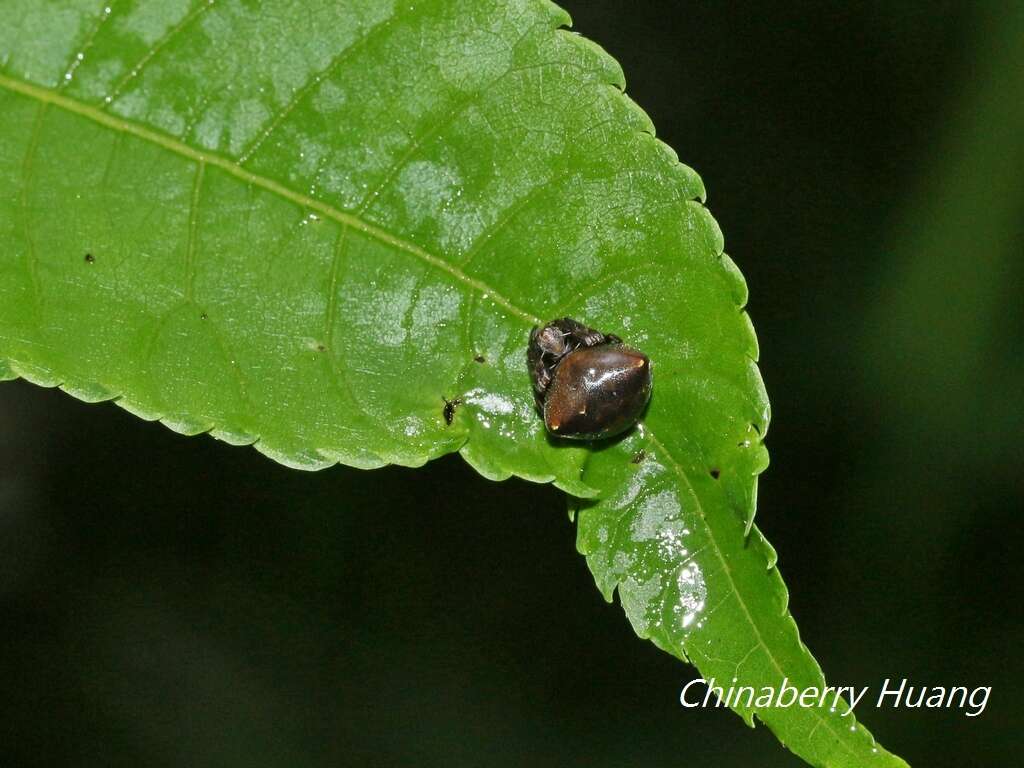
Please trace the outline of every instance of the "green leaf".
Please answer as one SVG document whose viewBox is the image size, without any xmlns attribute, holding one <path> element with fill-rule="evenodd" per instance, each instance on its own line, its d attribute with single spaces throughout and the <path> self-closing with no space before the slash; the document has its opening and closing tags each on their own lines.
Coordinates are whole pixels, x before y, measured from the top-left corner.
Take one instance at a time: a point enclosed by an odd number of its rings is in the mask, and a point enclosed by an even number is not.
<svg viewBox="0 0 1024 768">
<path fill-rule="evenodd" d="M 484 476 L 551 482 L 580 498 L 579 543 L 606 598 L 617 588 L 636 632 L 720 679 L 740 676 L 746 685 L 822 685 L 821 671 L 798 638 L 771 548 L 752 525 L 768 413 L 742 276 L 723 251 L 721 232 L 703 205 L 702 181 L 657 139 L 646 115 L 623 95 L 622 71 L 600 48 L 565 30 L 567 14 L 542 0 L 418 2 L 169 2 L 106 6 L 81 0 L 7 0 L 0 40 L 0 380 L 16 375 L 89 401 L 108 400 L 179 431 L 249 445 L 291 467 L 416 465 L 457 450 Z M 639 345 L 652 358 L 656 390 L 644 425 L 624 440 L 601 447 L 555 444 L 534 412 L 524 356 L 530 326 L 566 314 Z M 798 755 L 820 766 L 902 765 L 840 710 L 738 708 L 749 723 L 755 713 Z M 450 426 L 443 416 L 444 398 L 461 400 Z"/>
</svg>

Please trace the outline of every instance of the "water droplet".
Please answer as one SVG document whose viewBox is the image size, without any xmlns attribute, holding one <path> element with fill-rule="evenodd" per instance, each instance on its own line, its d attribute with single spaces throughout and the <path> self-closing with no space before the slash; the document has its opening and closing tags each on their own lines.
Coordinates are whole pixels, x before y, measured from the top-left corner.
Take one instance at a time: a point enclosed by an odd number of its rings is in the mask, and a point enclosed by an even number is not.
<svg viewBox="0 0 1024 768">
<path fill-rule="evenodd" d="M 680 595 L 679 605 L 683 614 L 681 622 L 684 629 L 690 627 L 704 609 L 707 596 L 707 590 L 706 583 L 700 568 L 696 563 L 690 562 L 682 567 L 677 578 L 677 583 Z"/>
<path fill-rule="evenodd" d="M 509 415 L 515 412 L 515 403 L 511 400 L 495 393 L 489 393 L 481 388 L 477 388 L 467 392 L 463 399 L 467 403 L 475 405 L 485 412 L 494 415 Z"/>
</svg>

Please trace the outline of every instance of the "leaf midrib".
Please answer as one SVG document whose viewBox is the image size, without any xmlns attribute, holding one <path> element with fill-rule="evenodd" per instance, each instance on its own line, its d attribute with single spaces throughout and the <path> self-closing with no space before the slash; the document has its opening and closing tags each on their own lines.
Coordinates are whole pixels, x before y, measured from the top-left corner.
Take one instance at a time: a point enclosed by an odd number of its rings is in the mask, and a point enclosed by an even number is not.
<svg viewBox="0 0 1024 768">
<path fill-rule="evenodd" d="M 482 280 L 472 277 L 443 259 L 353 213 L 339 209 L 289 188 L 277 181 L 244 169 L 231 160 L 219 155 L 199 150 L 171 137 L 133 123 L 89 105 L 42 87 L 0 74 L 0 88 L 49 104 L 117 131 L 129 134 L 198 163 L 217 167 L 241 181 L 263 189 L 306 209 L 314 211 L 345 226 L 349 226 L 381 242 L 403 251 L 446 273 L 530 325 L 542 325 L 544 321 L 538 316 L 520 308 Z M 684 469 L 650 428 L 645 425 L 648 436 L 668 457 L 675 472 L 683 481 L 697 505 L 699 515 L 705 526 L 714 551 L 750 626 L 772 664 L 781 676 L 785 673 L 763 637 L 735 583 L 727 562 L 706 519 L 703 506 Z M 856 754 L 839 736 L 818 710 L 813 710 L 815 718 L 830 731 L 850 754 Z"/>
<path fill-rule="evenodd" d="M 129 134 L 200 164 L 217 167 L 243 182 L 263 189 L 306 209 L 320 214 L 343 225 L 353 228 L 372 238 L 405 252 L 446 273 L 530 325 L 540 325 L 544 322 L 536 315 L 520 308 L 485 282 L 467 274 L 457 267 L 417 245 L 350 212 L 342 210 L 292 189 L 270 178 L 247 170 L 231 160 L 216 154 L 199 150 L 171 137 L 133 123 L 89 105 L 50 90 L 0 74 L 0 88 L 64 110 L 116 131 Z"/>
<path fill-rule="evenodd" d="M 746 619 L 753 631 L 758 643 L 779 675 L 785 678 L 786 674 L 768 645 L 764 640 L 761 631 L 736 585 L 729 565 L 720 548 L 711 526 L 706 520 L 702 503 L 683 467 L 669 450 L 645 424 L 646 431 L 652 444 L 656 446 L 664 453 L 675 472 L 682 479 L 698 508 L 700 518 L 703 523 L 712 546 L 711 547 L 719 561 Z M 824 725 L 848 753 L 856 757 L 854 750 L 837 733 L 830 723 L 817 708 L 810 710 L 818 721 L 818 725 Z"/>
</svg>

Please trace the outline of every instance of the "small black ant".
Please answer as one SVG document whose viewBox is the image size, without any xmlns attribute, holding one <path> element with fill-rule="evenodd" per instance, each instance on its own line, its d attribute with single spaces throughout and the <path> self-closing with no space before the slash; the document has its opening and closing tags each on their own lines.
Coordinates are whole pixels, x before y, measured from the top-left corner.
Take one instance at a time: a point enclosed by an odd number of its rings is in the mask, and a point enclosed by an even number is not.
<svg viewBox="0 0 1024 768">
<path fill-rule="evenodd" d="M 447 426 L 451 425 L 453 421 L 455 412 L 457 408 L 462 402 L 461 398 L 456 398 L 449 400 L 442 396 L 442 399 L 444 403 L 443 416 L 445 422 Z"/>
</svg>

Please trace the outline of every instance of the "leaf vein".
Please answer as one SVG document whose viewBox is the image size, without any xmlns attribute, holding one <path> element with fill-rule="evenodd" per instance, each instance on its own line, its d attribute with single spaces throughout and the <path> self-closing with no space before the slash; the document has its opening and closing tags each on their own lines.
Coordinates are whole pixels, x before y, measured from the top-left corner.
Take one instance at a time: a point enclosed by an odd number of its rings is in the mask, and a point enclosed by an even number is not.
<svg viewBox="0 0 1024 768">
<path fill-rule="evenodd" d="M 99 19 L 69 62 L 65 67 L 64 75 L 58 83 L 57 90 L 61 90 L 70 84 L 77 70 L 85 60 L 85 54 L 93 45 L 95 40 L 101 29 L 111 16 L 115 0 L 107 0 L 101 10 Z"/>
<path fill-rule="evenodd" d="M 459 117 L 482 96 L 486 98 L 496 93 L 495 87 L 510 75 L 539 67 L 549 66 L 548 62 L 532 65 L 509 68 L 483 86 L 469 93 L 462 99 L 456 102 L 444 115 L 441 119 L 433 123 L 412 140 L 406 150 L 389 167 L 376 187 L 367 194 L 356 209 L 357 214 L 363 213 L 371 207 L 381 193 L 393 180 L 415 154 L 426 142 Z M 520 37 L 511 47 L 515 48 L 530 34 L 531 28 Z"/>
<path fill-rule="evenodd" d="M 549 190 L 553 184 L 559 183 L 577 173 L 571 170 L 569 174 L 562 174 L 539 184 L 521 198 L 513 202 L 495 221 L 491 226 L 479 235 L 473 245 L 467 252 L 460 264 L 460 269 L 466 269 L 475 258 L 483 251 L 484 247 L 488 244 L 515 219 L 518 214 L 540 196 L 544 192 Z"/>
<path fill-rule="evenodd" d="M 335 384 L 348 398 L 359 416 L 371 425 L 375 427 L 374 431 L 383 431 L 393 435 L 390 426 L 390 420 L 383 418 L 366 404 L 357 393 L 357 388 L 352 384 L 349 365 L 336 365 L 336 351 L 332 346 L 334 337 L 333 330 L 337 308 L 337 288 L 341 281 L 341 271 L 348 268 L 348 260 L 345 255 L 350 236 L 348 226 L 343 225 L 337 238 L 332 260 L 331 281 L 334 285 L 328 304 L 328 309 L 331 318 L 330 341 L 326 344 L 329 369 Z M 388 456 L 380 455 L 381 459 L 388 460 Z"/>
<path fill-rule="evenodd" d="M 20 203 L 24 224 L 23 228 L 26 248 L 25 264 L 37 301 L 40 291 L 37 272 L 37 256 L 30 221 L 29 201 L 33 172 L 33 165 L 40 137 L 45 116 L 48 107 L 45 103 L 38 106 L 22 166 L 22 185 Z"/>
<path fill-rule="evenodd" d="M 266 127 L 256 138 L 249 147 L 243 150 L 237 162 L 241 166 L 248 162 L 266 141 L 309 94 L 327 78 L 333 75 L 338 68 L 371 39 L 389 28 L 398 17 L 398 13 L 394 13 L 385 20 L 374 25 L 362 36 L 336 55 L 324 69 L 315 74 L 294 92 L 292 99 L 269 120 Z"/>
<path fill-rule="evenodd" d="M 195 259 L 197 247 L 199 219 L 199 207 L 201 195 L 201 190 L 205 173 L 205 162 L 200 160 L 197 164 L 190 204 L 188 237 L 185 262 L 185 277 L 184 296 L 186 301 L 191 302 L 193 296 L 195 273 Z"/>
<path fill-rule="evenodd" d="M 612 283 L 620 281 L 627 276 L 665 268 L 656 262 L 649 261 L 623 270 L 613 271 L 604 277 L 583 287 L 551 313 L 552 317 L 558 317 L 562 316 L 571 309 L 578 306 L 577 302 L 596 295 L 600 289 Z"/>
<path fill-rule="evenodd" d="M 649 439 L 666 457 L 676 473 L 680 478 L 697 506 L 700 519 L 704 525 L 711 548 L 719 562 L 730 587 L 730 594 L 734 595 L 753 634 L 758 645 L 763 648 L 768 659 L 780 678 L 786 677 L 785 673 L 763 636 L 735 582 L 731 571 L 718 543 L 712 528 L 707 522 L 703 506 L 685 470 L 674 456 L 648 427 Z M 854 751 L 839 735 L 815 707 L 809 710 L 817 720 L 829 730 L 835 738 L 837 743 L 841 743 L 846 751 L 856 756 Z"/>
<path fill-rule="evenodd" d="M 118 83 L 114 87 L 112 91 L 103 98 L 104 105 L 108 106 L 118 99 L 130 83 L 137 78 L 148 65 L 186 28 L 215 5 L 216 0 L 201 0 L 200 4 L 192 10 L 176 24 L 167 30 L 161 38 L 151 45 L 149 49 Z"/>
<path fill-rule="evenodd" d="M 532 325 L 543 324 L 538 315 L 520 307 L 481 280 L 467 275 L 454 265 L 419 246 L 365 220 L 356 214 L 339 209 L 294 190 L 270 178 L 248 171 L 231 160 L 215 154 L 198 150 L 175 139 L 44 88 L 0 74 L 0 87 L 56 107 L 115 130 L 127 133 L 186 158 L 219 168 L 242 182 L 261 188 L 306 209 L 315 211 L 337 222 L 345 224 L 369 237 L 421 260 L 482 295 L 526 323 Z"/>
</svg>

